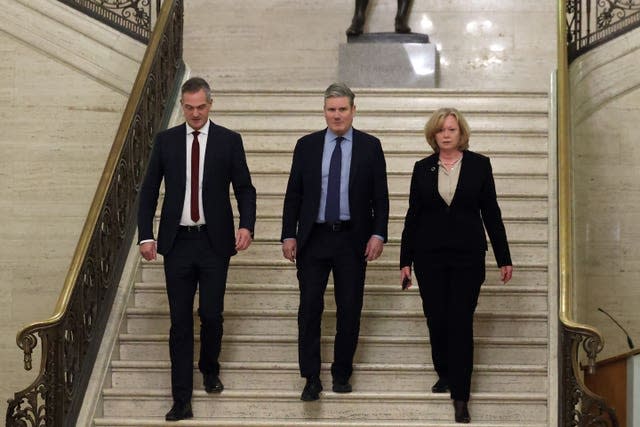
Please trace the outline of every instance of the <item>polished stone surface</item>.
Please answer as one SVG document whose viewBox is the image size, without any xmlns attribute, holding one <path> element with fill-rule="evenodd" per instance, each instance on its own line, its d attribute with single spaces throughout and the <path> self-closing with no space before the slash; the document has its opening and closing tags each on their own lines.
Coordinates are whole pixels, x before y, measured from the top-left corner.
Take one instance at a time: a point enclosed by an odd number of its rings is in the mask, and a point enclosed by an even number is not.
<svg viewBox="0 0 640 427">
<path fill-rule="evenodd" d="M 640 60 L 640 29 L 627 34 L 578 58 L 571 66 L 572 115 L 573 127 L 574 210 L 575 220 L 574 232 L 576 268 L 575 277 L 578 300 L 577 304 L 579 320 L 599 328 L 605 339 L 605 347 L 600 357 L 614 356 L 628 350 L 625 335 L 614 323 L 596 308 L 601 307 L 613 315 L 637 343 L 640 339 L 640 312 L 638 308 L 638 284 L 640 280 L 640 181 L 640 150 L 638 146 L 638 120 L 640 114 L 640 76 L 637 72 L 637 65 Z"/>
<path fill-rule="evenodd" d="M 433 44 L 381 42 L 383 43 L 349 43 L 340 45 L 338 65 L 338 80 L 344 82 L 353 87 L 370 88 L 432 88 L 436 86 L 437 69 L 436 64 L 437 53 Z"/>
<path fill-rule="evenodd" d="M 337 78 L 337 65 L 340 44 L 346 41 L 345 29 L 349 26 L 353 11 L 351 2 L 340 0 L 287 0 L 252 2 L 240 2 L 233 0 L 217 0 L 214 8 L 208 0 L 189 0 L 185 5 L 185 35 L 190 42 L 185 45 L 184 54 L 194 73 L 209 79 L 217 89 L 237 89 L 266 88 L 286 90 L 294 88 L 325 88 Z M 414 0 L 409 24 L 414 32 L 427 34 L 438 50 L 440 75 L 438 87 L 451 89 L 520 90 L 548 91 L 551 72 L 556 68 L 556 0 L 531 1 L 501 0 L 468 1 L 464 0 Z M 365 33 L 393 31 L 396 0 L 377 0 L 370 3 Z"/>
</svg>

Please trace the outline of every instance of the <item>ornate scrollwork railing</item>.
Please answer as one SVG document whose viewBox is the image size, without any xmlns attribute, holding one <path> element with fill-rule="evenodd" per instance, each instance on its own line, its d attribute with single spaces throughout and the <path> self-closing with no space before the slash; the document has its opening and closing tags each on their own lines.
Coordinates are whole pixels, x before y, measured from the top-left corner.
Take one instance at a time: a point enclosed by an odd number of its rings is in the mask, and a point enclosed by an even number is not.
<svg viewBox="0 0 640 427">
<path fill-rule="evenodd" d="M 95 19 L 100 21 L 135 39 L 148 44 L 152 28 L 153 18 L 159 14 L 161 0 L 155 0 L 156 5 L 155 10 L 152 6 L 153 0 L 58 0 L 61 2 L 90 16 Z"/>
<path fill-rule="evenodd" d="M 559 337 L 560 353 L 559 368 L 560 380 L 559 425 L 563 427 L 587 426 L 618 427 L 618 422 L 614 411 L 606 405 L 605 399 L 589 391 L 582 380 L 579 364 L 580 346 L 584 349 L 590 370 L 595 369 L 595 361 L 604 346 L 604 339 L 598 330 L 590 326 L 577 323 L 574 319 L 573 303 L 574 293 L 573 271 L 572 194 L 573 188 L 572 179 L 569 76 L 568 69 L 568 55 L 569 45 L 567 41 L 567 12 L 574 7 L 575 0 L 558 0 L 558 59 L 557 92 L 558 188 L 558 205 L 559 299 L 559 320 L 560 326 Z"/>
<path fill-rule="evenodd" d="M 567 28 L 566 32 L 569 63 L 582 54 L 598 46 L 611 39 L 640 26 L 640 0 L 568 0 L 566 9 L 567 15 Z"/>
<path fill-rule="evenodd" d="M 17 334 L 17 344 L 23 350 L 25 370 L 31 369 L 33 351 L 40 340 L 42 348 L 40 373 L 30 386 L 14 395 L 14 399 L 9 401 L 5 424 L 10 427 L 50 427 L 73 426 L 78 414 L 128 252 L 135 227 L 135 202 L 147 163 L 154 133 L 166 126 L 184 70 L 182 56 L 183 0 L 165 0 L 144 57 L 92 203 L 53 315 L 50 319 L 27 326 Z"/>
</svg>

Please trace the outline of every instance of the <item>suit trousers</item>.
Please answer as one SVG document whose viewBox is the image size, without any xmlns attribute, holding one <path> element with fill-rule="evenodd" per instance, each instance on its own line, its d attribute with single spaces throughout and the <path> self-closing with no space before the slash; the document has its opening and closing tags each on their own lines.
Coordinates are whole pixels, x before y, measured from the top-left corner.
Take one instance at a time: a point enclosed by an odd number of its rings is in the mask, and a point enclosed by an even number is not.
<svg viewBox="0 0 640 427">
<path fill-rule="evenodd" d="M 414 261 L 415 271 L 422 300 L 423 311 L 426 318 L 430 338 L 432 359 L 438 376 L 448 380 L 453 400 L 469 401 L 471 378 L 473 367 L 473 319 L 481 286 L 485 279 L 485 252 L 465 252 L 444 249 L 436 252 L 418 254 Z"/>
<path fill-rule="evenodd" d="M 299 340 L 298 345 L 301 376 L 307 378 L 319 375 L 321 366 L 321 323 L 324 306 L 324 296 L 330 272 L 333 273 L 336 308 L 336 332 L 334 346 L 334 358 L 331 368 L 333 377 L 342 380 L 349 380 L 353 370 L 353 358 L 356 350 L 360 326 L 360 315 L 362 310 L 366 262 L 363 249 L 359 250 L 354 233 L 350 231 L 332 232 L 320 226 L 315 226 L 307 243 L 297 258 L 297 276 L 299 281 L 300 301 L 298 316 Z"/>
<path fill-rule="evenodd" d="M 195 292 L 199 287 L 199 304 L 198 313 L 201 324 L 200 329 L 200 343 L 199 370 L 204 374 L 218 375 L 220 369 L 218 360 L 223 332 L 223 322 L 224 298 L 229 261 L 229 257 L 217 255 L 212 249 L 206 230 L 192 231 L 181 229 L 177 235 L 172 248 L 164 258 L 164 264 L 171 322 L 169 344 L 170 348 L 172 393 L 174 401 L 186 403 L 191 400 L 193 385 L 194 339 L 194 314 L 193 309 Z"/>
</svg>

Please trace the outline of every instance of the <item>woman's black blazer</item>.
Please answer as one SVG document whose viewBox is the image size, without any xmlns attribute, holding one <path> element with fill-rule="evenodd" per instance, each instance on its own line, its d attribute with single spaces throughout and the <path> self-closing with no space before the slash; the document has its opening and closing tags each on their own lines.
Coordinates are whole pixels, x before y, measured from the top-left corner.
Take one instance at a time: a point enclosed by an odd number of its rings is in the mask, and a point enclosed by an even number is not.
<svg viewBox="0 0 640 427">
<path fill-rule="evenodd" d="M 461 251 L 487 251 L 485 228 L 491 242 L 498 266 L 512 265 L 505 229 L 497 201 L 495 185 L 489 158 L 465 149 L 463 156 L 459 179 L 451 205 L 447 205 L 438 192 L 438 154 L 434 154 L 415 163 L 410 186 L 409 208 L 406 215 L 401 245 L 400 267 L 411 266 L 417 253 L 432 253 L 444 249 L 451 249 Z"/>
</svg>

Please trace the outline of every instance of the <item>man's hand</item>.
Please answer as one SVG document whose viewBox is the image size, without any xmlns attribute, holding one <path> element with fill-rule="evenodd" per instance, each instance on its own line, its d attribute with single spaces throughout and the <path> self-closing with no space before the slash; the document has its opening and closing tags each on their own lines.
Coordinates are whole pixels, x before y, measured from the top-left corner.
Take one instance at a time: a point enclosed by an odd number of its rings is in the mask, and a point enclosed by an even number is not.
<svg viewBox="0 0 640 427">
<path fill-rule="evenodd" d="M 513 267 L 509 265 L 510 266 L 504 266 L 500 267 L 500 279 L 505 285 L 512 277 Z"/>
<path fill-rule="evenodd" d="M 247 249 L 250 245 L 252 241 L 251 233 L 249 229 L 245 228 L 239 228 L 236 233 L 236 237 L 235 248 L 237 251 L 241 251 Z"/>
<path fill-rule="evenodd" d="M 156 260 L 157 256 L 157 245 L 155 241 L 150 241 L 148 242 L 140 243 L 139 250 L 143 258 L 148 261 Z"/>
<path fill-rule="evenodd" d="M 290 261 L 295 263 L 296 257 L 297 245 L 297 241 L 294 237 L 289 239 L 285 239 L 282 244 L 282 252 L 284 257 Z"/>
<path fill-rule="evenodd" d="M 406 266 L 401 269 L 400 273 L 400 278 L 401 286 L 402 290 L 406 290 L 412 286 L 411 268 L 410 266 Z M 405 280 L 407 280 L 408 284 L 404 287 Z"/>
<path fill-rule="evenodd" d="M 373 235 L 369 240 L 366 247 L 365 254 L 364 254 L 367 261 L 372 261 L 378 258 L 382 254 L 383 250 L 383 241 L 379 238 Z"/>
</svg>

